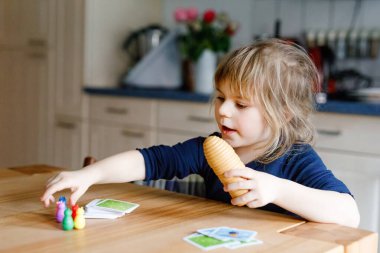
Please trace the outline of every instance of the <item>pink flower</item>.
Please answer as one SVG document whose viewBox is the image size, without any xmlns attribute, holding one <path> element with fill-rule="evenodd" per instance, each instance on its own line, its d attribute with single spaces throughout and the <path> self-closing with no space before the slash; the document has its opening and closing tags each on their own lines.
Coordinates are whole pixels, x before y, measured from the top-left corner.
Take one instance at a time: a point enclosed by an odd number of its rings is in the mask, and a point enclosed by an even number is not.
<svg viewBox="0 0 380 253">
<path fill-rule="evenodd" d="M 188 21 L 195 21 L 198 17 L 198 9 L 194 7 L 191 7 L 187 9 L 187 15 Z"/>
<path fill-rule="evenodd" d="M 177 8 L 179 9 L 176 9 L 174 13 L 174 17 L 177 22 L 186 22 L 188 19 L 188 14 L 186 9 L 182 8 Z"/>
<path fill-rule="evenodd" d="M 204 22 L 207 23 L 212 23 L 214 20 L 216 16 L 216 14 L 214 10 L 210 9 L 209 9 L 205 11 L 203 17 Z"/>
</svg>

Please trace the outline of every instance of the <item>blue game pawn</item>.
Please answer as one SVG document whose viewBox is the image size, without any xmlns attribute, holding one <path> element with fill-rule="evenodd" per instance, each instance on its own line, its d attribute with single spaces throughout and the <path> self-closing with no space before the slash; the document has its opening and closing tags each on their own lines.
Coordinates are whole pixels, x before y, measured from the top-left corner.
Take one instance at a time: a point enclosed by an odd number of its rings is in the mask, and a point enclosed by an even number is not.
<svg viewBox="0 0 380 253">
<path fill-rule="evenodd" d="M 64 213 L 64 218 L 62 222 L 62 226 L 63 230 L 67 230 L 65 231 L 72 230 L 74 227 L 74 222 L 72 216 L 72 211 L 68 208 L 67 207 Z"/>
<path fill-rule="evenodd" d="M 66 198 L 64 196 L 60 196 L 58 202 L 64 202 L 66 206 Z"/>
</svg>

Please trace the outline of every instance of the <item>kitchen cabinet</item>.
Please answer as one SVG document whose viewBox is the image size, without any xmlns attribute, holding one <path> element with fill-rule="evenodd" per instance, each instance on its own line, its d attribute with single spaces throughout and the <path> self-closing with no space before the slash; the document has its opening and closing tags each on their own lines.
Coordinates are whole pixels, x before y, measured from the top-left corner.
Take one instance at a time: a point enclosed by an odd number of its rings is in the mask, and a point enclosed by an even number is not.
<svg viewBox="0 0 380 253">
<path fill-rule="evenodd" d="M 86 112 L 86 98 L 82 92 L 83 84 L 83 77 L 84 33 L 84 17 L 85 9 L 84 0 L 67 0 L 63 1 L 57 1 L 56 13 L 56 44 L 55 48 L 56 58 L 56 67 L 54 89 L 54 114 L 77 117 L 84 117 Z"/>
<path fill-rule="evenodd" d="M 88 127 L 87 116 L 88 104 L 87 97 L 82 93 L 83 83 L 83 67 L 84 21 L 84 17 L 85 9 L 84 0 L 67 0 L 63 1 L 57 1 L 56 12 L 55 36 L 56 42 L 54 51 L 56 56 L 53 89 L 53 99 L 51 102 L 53 109 L 51 113 L 53 119 L 51 127 L 54 129 L 53 136 L 53 140 L 50 144 L 53 155 L 53 161 L 49 161 L 49 164 L 69 169 L 78 169 L 82 166 L 83 158 L 88 155 Z"/>
<path fill-rule="evenodd" d="M 72 117 L 68 116 L 60 116 L 55 119 L 54 134 L 55 137 L 54 142 L 54 165 L 63 168 L 71 170 L 79 169 L 82 166 L 84 157 L 87 156 L 89 142 L 86 134 L 83 134 L 88 132 L 88 123 L 83 121 L 79 118 Z"/>
<path fill-rule="evenodd" d="M 160 100 L 158 108 L 158 133 L 169 133 L 173 135 L 188 137 L 192 138 L 201 135 L 206 136 L 211 133 L 218 130 L 214 119 L 212 106 L 208 103 L 180 102 L 182 101 L 166 101 Z M 160 137 L 160 141 L 165 142 L 164 138 Z"/>
<path fill-rule="evenodd" d="M 49 84 L 53 79 L 53 69 L 54 55 L 52 51 L 54 47 L 54 34 L 53 30 L 55 1 L 39 0 L 24 1 L 20 0 L 0 0 L 0 100 L 0 119 L 1 123 L 0 132 L 0 151 L 1 155 L 0 166 L 14 166 L 39 163 L 46 161 L 50 133 L 49 124 L 48 108 L 51 91 Z"/>
<path fill-rule="evenodd" d="M 47 96 L 49 76 L 49 59 L 48 52 L 31 48 L 16 50 L 0 50 L 0 122 L 0 166 L 16 166 L 41 162 L 46 158 L 45 155 L 47 136 L 48 127 L 47 122 Z"/>
<path fill-rule="evenodd" d="M 97 123 L 92 123 L 90 134 L 90 154 L 98 159 L 102 159 L 115 154 L 130 150 L 133 150 L 137 148 L 141 148 L 153 145 L 153 141 L 155 138 L 155 133 L 149 130 L 143 130 L 145 129 L 131 127 L 127 125 L 112 125 Z"/>
<path fill-rule="evenodd" d="M 379 132 L 380 126 L 380 118 L 354 115 L 347 115 L 328 113 L 317 113 L 313 120 L 318 133 L 316 144 L 316 149 L 318 153 L 324 161 L 328 168 L 349 187 L 357 202 L 361 216 L 360 228 L 367 229 L 378 232 L 380 227 L 380 169 L 380 136 Z"/>
<path fill-rule="evenodd" d="M 0 14 L 1 19 L 0 24 L 0 45 L 9 49 L 32 46 L 37 47 L 45 47 L 49 45 L 51 41 L 49 41 L 50 33 L 49 26 L 52 16 L 52 11 L 55 6 L 55 1 L 43 0 L 0 0 Z"/>
<path fill-rule="evenodd" d="M 157 105 L 157 101 L 145 99 L 127 99 L 111 97 L 100 97 L 92 96 L 90 99 L 90 154 L 97 159 L 101 159 L 120 152 L 150 146 L 156 144 L 156 133 L 155 129 L 157 120 L 157 115 L 156 111 Z"/>
</svg>

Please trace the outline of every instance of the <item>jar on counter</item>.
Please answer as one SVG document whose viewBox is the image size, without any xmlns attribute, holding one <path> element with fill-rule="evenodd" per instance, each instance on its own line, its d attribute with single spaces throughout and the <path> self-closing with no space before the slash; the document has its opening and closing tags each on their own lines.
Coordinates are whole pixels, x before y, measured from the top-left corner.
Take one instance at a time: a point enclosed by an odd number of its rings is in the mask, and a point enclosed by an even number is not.
<svg viewBox="0 0 380 253">
<path fill-rule="evenodd" d="M 362 30 L 360 33 L 359 37 L 358 46 L 358 55 L 362 58 L 364 58 L 369 56 L 369 34 L 368 30 Z"/>
<path fill-rule="evenodd" d="M 358 53 L 357 54 L 358 42 L 358 34 L 356 30 L 351 30 L 347 38 L 347 56 L 353 58 L 357 57 Z"/>
<path fill-rule="evenodd" d="M 336 55 L 337 59 L 345 59 L 346 57 L 346 42 L 347 32 L 344 30 L 342 30 L 338 32 L 337 40 L 336 45 Z"/>
<path fill-rule="evenodd" d="M 380 30 L 374 30 L 371 32 L 370 39 L 370 57 L 374 59 L 378 57 L 380 42 Z"/>
</svg>

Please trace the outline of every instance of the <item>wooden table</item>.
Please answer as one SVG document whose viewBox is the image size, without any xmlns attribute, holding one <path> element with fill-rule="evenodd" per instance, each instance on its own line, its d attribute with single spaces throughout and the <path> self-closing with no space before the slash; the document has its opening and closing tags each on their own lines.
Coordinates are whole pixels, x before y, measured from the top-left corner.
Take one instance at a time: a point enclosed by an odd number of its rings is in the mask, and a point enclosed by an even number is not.
<svg viewBox="0 0 380 253">
<path fill-rule="evenodd" d="M 83 205 L 96 198 L 111 198 L 130 201 L 141 205 L 132 213 L 114 220 L 86 220 L 87 224 L 84 230 L 63 231 L 60 226 L 55 220 L 55 207 L 44 208 L 39 199 L 44 190 L 46 180 L 54 174 L 59 169 L 47 166 L 30 166 L 17 168 L 0 169 L 0 252 L 151 252 L 200 252 L 203 251 L 183 241 L 184 237 L 201 228 L 220 226 L 227 226 L 254 230 L 258 232 L 257 238 L 263 241 L 261 245 L 250 246 L 234 251 L 245 252 L 327 252 L 331 253 L 340 252 L 377 252 L 377 233 L 335 225 L 307 222 L 279 214 L 241 207 L 237 207 L 219 202 L 128 183 L 124 184 L 113 184 L 92 186 L 78 204 Z M 232 250 L 225 248 L 218 248 L 211 252 L 232 252 Z M 64 192 L 63 195 L 69 196 L 69 192 Z"/>
</svg>

